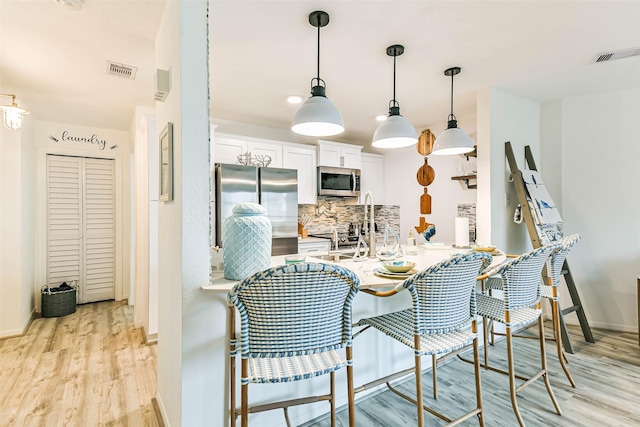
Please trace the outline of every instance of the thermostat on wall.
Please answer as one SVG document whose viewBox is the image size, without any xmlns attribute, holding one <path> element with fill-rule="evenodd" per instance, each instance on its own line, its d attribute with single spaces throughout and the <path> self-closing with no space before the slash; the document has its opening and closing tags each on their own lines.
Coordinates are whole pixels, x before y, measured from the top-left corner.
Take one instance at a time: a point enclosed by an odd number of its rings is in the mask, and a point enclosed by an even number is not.
<svg viewBox="0 0 640 427">
<path fill-rule="evenodd" d="M 154 78 L 154 86 L 155 92 L 154 96 L 156 101 L 164 102 L 169 94 L 170 86 L 169 71 L 167 70 L 157 69 Z"/>
</svg>

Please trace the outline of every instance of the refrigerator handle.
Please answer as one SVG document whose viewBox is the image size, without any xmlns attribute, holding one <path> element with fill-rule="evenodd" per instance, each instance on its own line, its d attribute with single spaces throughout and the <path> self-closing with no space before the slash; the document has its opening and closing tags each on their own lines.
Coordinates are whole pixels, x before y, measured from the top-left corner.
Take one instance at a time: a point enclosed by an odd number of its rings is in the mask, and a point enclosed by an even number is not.
<svg viewBox="0 0 640 427">
<path fill-rule="evenodd" d="M 355 192 L 356 190 L 356 179 L 355 172 L 352 172 L 352 191 Z"/>
</svg>

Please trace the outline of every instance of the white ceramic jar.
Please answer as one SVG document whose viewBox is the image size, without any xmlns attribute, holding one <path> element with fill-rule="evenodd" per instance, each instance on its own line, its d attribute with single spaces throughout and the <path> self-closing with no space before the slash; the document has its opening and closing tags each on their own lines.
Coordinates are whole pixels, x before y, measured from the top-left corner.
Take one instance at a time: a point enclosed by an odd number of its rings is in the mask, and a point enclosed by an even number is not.
<svg viewBox="0 0 640 427">
<path fill-rule="evenodd" d="M 263 206 L 255 203 L 241 203 L 233 207 L 233 214 L 224 221 L 222 233 L 224 266 L 224 278 L 232 280 L 241 280 L 252 274 L 271 267 L 272 233 L 272 226 L 270 220 L 264 216 L 265 210 Z"/>
</svg>

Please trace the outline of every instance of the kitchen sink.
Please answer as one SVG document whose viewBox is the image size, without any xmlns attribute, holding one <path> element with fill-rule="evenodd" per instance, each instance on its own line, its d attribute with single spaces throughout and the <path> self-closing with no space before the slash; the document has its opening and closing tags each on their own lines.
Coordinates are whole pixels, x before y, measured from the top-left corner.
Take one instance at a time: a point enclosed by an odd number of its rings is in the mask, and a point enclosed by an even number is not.
<svg viewBox="0 0 640 427">
<path fill-rule="evenodd" d="M 354 254 L 353 252 L 349 253 L 337 252 L 335 253 L 331 253 L 327 255 L 318 255 L 310 256 L 311 258 L 315 258 L 320 260 L 337 262 L 352 259 Z"/>
</svg>

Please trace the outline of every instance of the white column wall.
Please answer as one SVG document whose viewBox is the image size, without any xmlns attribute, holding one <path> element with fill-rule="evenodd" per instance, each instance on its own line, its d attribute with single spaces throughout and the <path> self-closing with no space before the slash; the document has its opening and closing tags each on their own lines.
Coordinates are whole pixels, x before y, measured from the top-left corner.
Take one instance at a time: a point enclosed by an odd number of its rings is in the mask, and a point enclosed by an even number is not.
<svg viewBox="0 0 640 427">
<path fill-rule="evenodd" d="M 168 3 L 156 41 L 156 67 L 170 70 L 171 92 L 164 103 L 157 103 L 157 128 L 160 133 L 168 122 L 174 123 L 173 168 L 174 201 L 158 203 L 158 261 L 159 265 L 158 302 L 159 317 L 158 332 L 158 401 L 168 426 L 224 425 L 225 415 L 225 304 L 223 296 L 205 295 L 200 288 L 209 281 L 209 104 L 207 42 L 207 2 L 203 0 L 193 1 L 182 0 Z"/>
<path fill-rule="evenodd" d="M 155 114 L 155 110 L 137 107 L 135 116 L 131 131 L 135 136 L 134 158 L 135 164 L 135 183 L 132 187 L 135 192 L 135 203 L 134 218 L 135 228 L 134 232 L 135 248 L 134 261 L 135 291 L 134 320 L 136 328 L 143 328 L 147 342 L 153 341 L 157 339 L 157 209 L 152 209 L 153 202 L 157 204 L 157 183 L 158 179 L 156 162 L 158 147 Z"/>
<path fill-rule="evenodd" d="M 25 120 L 21 130 L 13 132 L 0 125 L 0 194 L 2 202 L 0 206 L 0 338 L 24 334 L 34 312 L 35 262 L 35 206 L 36 202 L 35 173 L 35 148 L 33 120 Z"/>
<path fill-rule="evenodd" d="M 510 141 L 520 170 L 524 168 L 524 146 L 529 145 L 536 160 L 538 170 L 542 170 L 539 153 L 540 129 L 540 107 L 538 103 L 492 88 L 479 91 L 477 99 L 478 141 L 478 165 L 477 226 L 479 242 L 491 243 L 505 249 L 509 253 L 522 253 L 530 249 L 531 245 L 525 224 L 514 224 L 513 213 L 518 203 L 513 184 L 508 182 L 510 171 L 505 154 L 505 142 Z"/>
<path fill-rule="evenodd" d="M 584 238 L 574 249 L 568 258 L 591 327 L 631 331 L 637 331 L 637 311 L 636 278 L 640 272 L 640 200 L 637 193 L 638 171 L 637 163 L 640 156 L 640 130 L 637 125 L 640 114 L 640 89 L 592 95 L 563 99 L 561 107 L 561 124 L 558 124 L 558 105 L 545 105 L 544 110 L 555 110 L 551 120 L 543 121 L 542 126 L 545 131 L 561 133 L 562 141 L 562 211 L 565 234 L 580 232 Z M 556 137 L 543 143 L 543 151 L 555 150 Z M 573 313 L 566 318 L 570 322 L 578 322 Z M 562 294 L 562 299 L 569 301 L 568 295 Z"/>
</svg>

